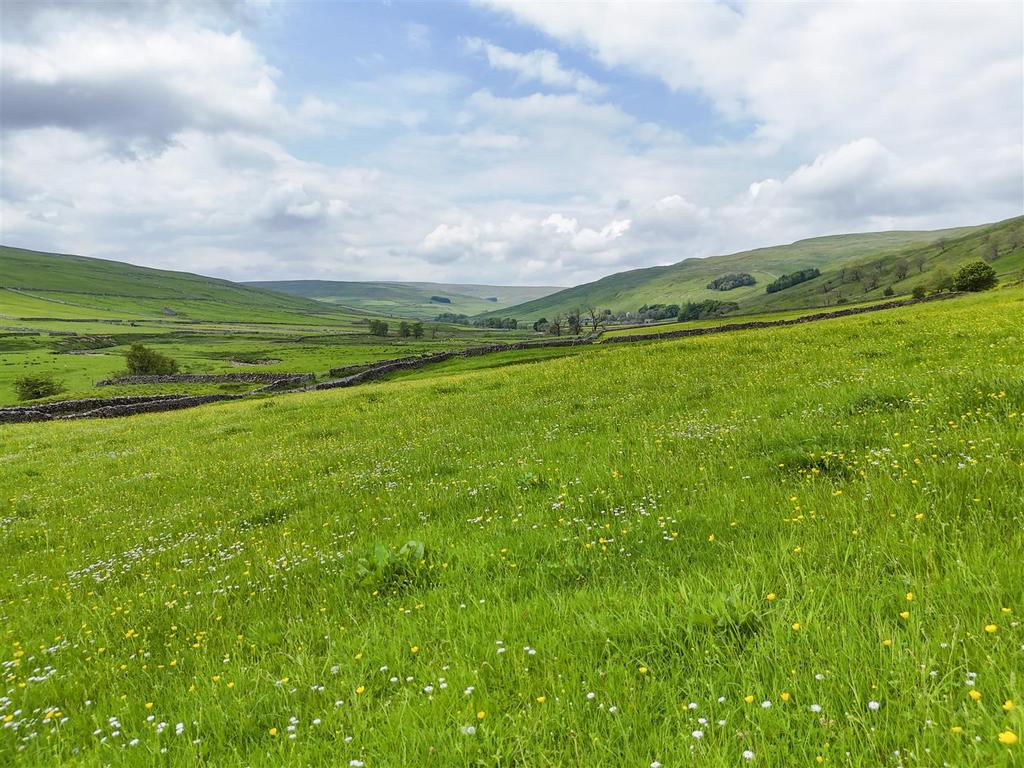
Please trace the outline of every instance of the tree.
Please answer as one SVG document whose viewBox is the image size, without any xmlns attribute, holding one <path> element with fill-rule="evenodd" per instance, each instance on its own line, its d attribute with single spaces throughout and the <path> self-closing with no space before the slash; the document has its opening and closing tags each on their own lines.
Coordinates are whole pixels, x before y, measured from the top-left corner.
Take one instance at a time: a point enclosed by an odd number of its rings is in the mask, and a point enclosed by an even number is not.
<svg viewBox="0 0 1024 768">
<path fill-rule="evenodd" d="M 549 324 L 548 320 L 545 318 L 541 318 L 533 323 L 532 327 L 535 332 L 545 332 Z"/>
<path fill-rule="evenodd" d="M 898 282 L 906 278 L 909 270 L 909 262 L 902 260 L 897 263 L 894 273 Z"/>
<path fill-rule="evenodd" d="M 569 334 L 579 336 L 582 330 L 582 318 L 581 311 L 577 308 L 576 308 L 567 313 L 566 320 L 567 330 Z"/>
<path fill-rule="evenodd" d="M 419 339 L 423 338 L 424 334 L 424 327 L 422 322 L 416 321 L 412 326 L 412 334 L 414 338 Z"/>
<path fill-rule="evenodd" d="M 380 320 L 369 320 L 369 332 L 371 335 L 385 337 L 387 336 L 389 327 L 387 322 Z"/>
<path fill-rule="evenodd" d="M 937 267 L 932 273 L 931 285 L 934 292 L 940 292 L 952 289 L 952 278 L 948 270 L 943 267 Z"/>
<path fill-rule="evenodd" d="M 556 336 L 561 336 L 563 328 L 564 321 L 561 315 L 556 315 L 553 319 L 549 321 L 547 328 L 547 333 Z"/>
<path fill-rule="evenodd" d="M 150 349 L 139 343 L 134 343 L 125 354 L 129 375 L 171 375 L 178 372 L 178 364 L 174 359 Z"/>
<path fill-rule="evenodd" d="M 936 244 L 939 248 L 940 254 L 945 252 L 948 246 L 948 239 L 945 237 L 941 237 L 936 240 Z"/>
<path fill-rule="evenodd" d="M 64 387 L 52 375 L 42 374 L 38 375 L 25 375 L 14 380 L 13 385 L 19 400 L 24 401 L 53 396 L 63 391 Z"/>
<path fill-rule="evenodd" d="M 926 288 L 923 283 L 919 283 L 913 287 L 912 292 L 912 297 L 915 299 L 920 299 L 925 297 L 926 293 Z"/>
<path fill-rule="evenodd" d="M 986 290 L 994 287 L 998 282 L 995 270 L 983 261 L 976 261 L 963 265 L 953 276 L 951 282 L 953 289 L 959 291 L 969 291 L 974 292 Z"/>
<path fill-rule="evenodd" d="M 925 254 L 921 253 L 915 256 L 912 260 L 912 263 L 918 268 L 919 274 L 923 274 L 924 266 L 927 260 Z"/>
<path fill-rule="evenodd" d="M 407 338 L 411 336 L 411 325 L 405 321 L 401 321 L 399 325 L 398 331 L 398 335 L 402 338 Z"/>
<path fill-rule="evenodd" d="M 584 315 L 584 319 L 590 329 L 591 333 L 596 334 L 606 327 L 608 314 L 609 316 L 611 311 L 598 312 L 598 310 L 592 306 L 588 306 Z"/>
</svg>

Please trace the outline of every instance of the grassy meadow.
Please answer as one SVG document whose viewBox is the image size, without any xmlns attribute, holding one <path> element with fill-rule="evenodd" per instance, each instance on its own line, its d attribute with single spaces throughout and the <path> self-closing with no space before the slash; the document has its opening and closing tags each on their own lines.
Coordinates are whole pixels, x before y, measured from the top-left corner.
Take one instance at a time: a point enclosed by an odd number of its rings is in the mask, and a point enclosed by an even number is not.
<svg viewBox="0 0 1024 768">
<path fill-rule="evenodd" d="M 635 312 L 644 304 L 715 300 L 737 302 L 743 314 L 770 312 L 880 300 L 890 288 L 897 295 L 909 295 L 918 284 L 931 288 L 941 275 L 953 273 L 965 263 L 986 257 L 1004 282 L 1019 280 L 1024 266 L 1024 216 L 991 224 L 946 230 L 863 233 L 818 237 L 789 244 L 706 258 L 689 258 L 671 265 L 625 271 L 545 296 L 488 316 L 508 314 L 524 322 L 588 307 Z M 766 285 L 784 274 L 811 268 L 820 268 L 820 276 L 768 295 Z M 726 273 L 750 273 L 757 284 L 721 291 L 707 288 L 708 282 Z"/>
<path fill-rule="evenodd" d="M 517 366 L 427 370 L 380 384 L 106 421 L 13 425 L 0 428 L 0 764 L 23 766 L 742 766 L 1010 766 L 1020 764 L 1024 723 L 1024 290 L 1011 289 L 801 326 L 668 341 L 594 347 Z"/>
<path fill-rule="evenodd" d="M 13 382 L 25 374 L 54 376 L 65 389 L 53 399 L 162 394 L 170 392 L 235 392 L 250 388 L 234 384 L 191 387 L 139 385 L 128 388 L 94 387 L 96 382 L 125 372 L 125 353 L 132 343 L 142 343 L 176 359 L 183 373 L 280 372 L 313 373 L 324 379 L 331 368 L 376 362 L 384 359 L 524 338 L 531 333 L 481 329 L 444 323 L 425 323 L 423 339 L 397 337 L 399 321 L 391 317 L 388 337 L 370 336 L 367 321 L 380 315 L 197 275 L 144 268 L 117 262 L 0 246 L 0 407 L 18 404 Z"/>
</svg>

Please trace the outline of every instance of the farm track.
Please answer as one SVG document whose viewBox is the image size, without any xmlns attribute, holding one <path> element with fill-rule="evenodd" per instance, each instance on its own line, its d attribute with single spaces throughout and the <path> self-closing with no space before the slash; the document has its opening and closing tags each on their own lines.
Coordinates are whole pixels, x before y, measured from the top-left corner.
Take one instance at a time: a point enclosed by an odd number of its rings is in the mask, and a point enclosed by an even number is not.
<svg viewBox="0 0 1024 768">
<path fill-rule="evenodd" d="M 289 389 L 278 389 L 272 394 L 282 394 L 350 387 L 382 379 L 396 372 L 420 369 L 456 358 L 476 357 L 503 352 L 533 349 L 660 341 L 741 331 L 791 326 L 893 309 L 933 301 L 954 298 L 961 294 L 946 293 L 917 299 L 905 299 L 778 320 L 741 322 L 716 326 L 601 338 L 601 332 L 568 339 L 500 344 L 446 351 L 417 357 L 405 357 L 382 361 L 350 375 L 310 385 Z M 235 395 L 159 395 L 109 399 L 105 402 L 96 399 L 57 401 L 36 405 L 0 408 L 0 424 L 88 418 L 112 418 L 144 413 L 185 409 L 213 402 L 244 399 L 256 395 L 267 395 L 272 387 L 265 387 L 253 392 Z M 282 374 L 281 378 L 286 380 L 295 375 Z"/>
</svg>

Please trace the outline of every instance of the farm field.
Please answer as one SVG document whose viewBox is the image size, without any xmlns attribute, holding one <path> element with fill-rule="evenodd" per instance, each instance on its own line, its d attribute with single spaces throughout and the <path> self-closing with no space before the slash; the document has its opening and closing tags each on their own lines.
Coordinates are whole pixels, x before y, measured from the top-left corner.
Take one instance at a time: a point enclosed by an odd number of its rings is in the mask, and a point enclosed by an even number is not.
<svg viewBox="0 0 1024 768">
<path fill-rule="evenodd" d="M 456 362 L 377 384 L 108 421 L 15 425 L 0 427 L 0 764 L 106 766 L 565 766 L 1011 766 L 1019 763 L 1024 725 L 1024 428 L 1024 292 L 1018 287 L 800 326 L 635 344 L 595 345 L 572 355 L 542 349 L 528 371 L 493 358 Z"/>
<path fill-rule="evenodd" d="M 441 350 L 524 338 L 533 333 L 490 330 L 443 323 L 426 323 L 423 339 L 397 338 L 398 321 L 392 320 L 388 338 L 369 335 L 367 321 L 378 316 L 307 299 L 188 274 L 143 268 L 116 262 L 0 247 L 0 407 L 17 404 L 13 381 L 26 373 L 55 375 L 65 390 L 51 399 L 153 394 L 239 392 L 253 387 L 234 384 L 180 386 L 146 385 L 95 388 L 95 383 L 125 371 L 125 353 L 132 343 L 142 343 L 177 360 L 183 372 L 197 374 L 252 372 L 308 372 L 324 378 L 334 368 Z"/>
</svg>

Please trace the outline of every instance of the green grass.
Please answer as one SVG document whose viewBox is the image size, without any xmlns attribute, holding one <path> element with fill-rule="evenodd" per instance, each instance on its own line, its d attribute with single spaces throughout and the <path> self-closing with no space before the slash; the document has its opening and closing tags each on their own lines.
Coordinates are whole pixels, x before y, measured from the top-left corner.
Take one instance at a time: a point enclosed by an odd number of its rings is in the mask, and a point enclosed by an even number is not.
<svg viewBox="0 0 1024 768">
<path fill-rule="evenodd" d="M 990 225 L 925 232 L 888 232 L 843 235 L 815 238 L 785 245 L 708 258 L 691 258 L 672 265 L 621 272 L 495 313 L 516 317 L 522 323 L 589 308 L 636 312 L 643 304 L 696 302 L 712 299 L 737 302 L 744 313 L 770 311 L 836 304 L 840 300 L 850 303 L 883 298 L 883 292 L 889 287 L 899 294 L 909 294 L 917 283 L 928 283 L 940 268 L 952 272 L 963 263 L 983 257 L 989 242 L 995 241 L 1002 254 L 991 264 L 1004 279 L 1018 279 L 1024 266 L 1024 216 Z M 822 276 L 772 294 L 765 294 L 765 286 L 779 276 L 812 267 L 819 267 Z M 707 290 L 709 281 L 726 273 L 747 272 L 756 278 L 758 284 L 726 291 Z M 906 278 L 896 279 L 897 266 L 905 261 L 910 264 Z"/>
<path fill-rule="evenodd" d="M 108 388 L 94 389 L 94 383 L 125 370 L 124 353 L 133 342 L 145 343 L 176 359 L 186 373 L 218 373 L 236 371 L 312 372 L 323 378 L 331 368 L 496 341 L 507 341 L 527 337 L 529 332 L 506 332 L 428 322 L 425 339 L 396 339 L 397 323 L 392 320 L 389 338 L 368 336 L 367 313 L 343 307 L 194 275 L 142 268 L 116 262 L 0 247 L 0 407 L 17 404 L 13 381 L 26 373 L 55 375 L 65 389 L 56 399 L 111 396 L 125 392 Z M 166 388 L 144 387 L 131 390 L 137 394 L 165 392 Z"/>
<path fill-rule="evenodd" d="M 106 421 L 0 427 L 0 765 L 277 766 L 577 766 L 721 766 L 758 765 L 927 766 L 1019 765 L 1021 747 L 999 744 L 999 733 L 1024 734 L 1024 568 L 1023 293 L 1020 288 L 802 326 L 640 344 L 602 346 L 529 365 L 420 375 L 415 379 Z M 360 578 L 358 560 L 413 539 L 426 543 L 424 564 L 386 557 L 378 577 Z"/>
<path fill-rule="evenodd" d="M 474 315 L 494 311 L 499 315 L 506 308 L 548 295 L 562 289 L 558 287 L 528 286 L 503 286 L 398 282 L 373 282 L 297 280 L 253 282 L 249 285 L 384 315 L 431 320 L 443 313 Z M 449 303 L 430 301 L 435 296 L 448 299 Z"/>
</svg>

